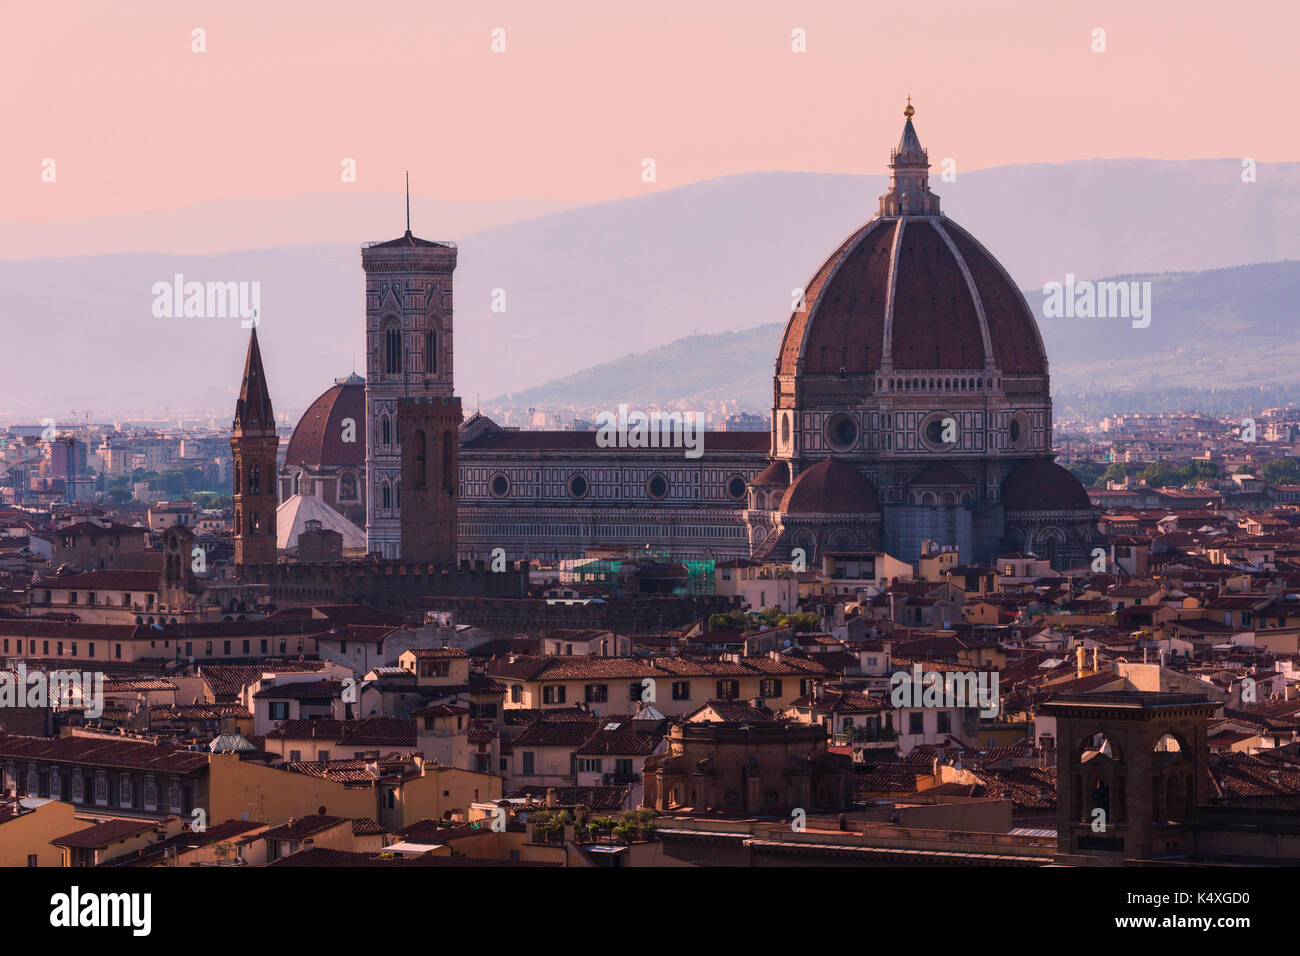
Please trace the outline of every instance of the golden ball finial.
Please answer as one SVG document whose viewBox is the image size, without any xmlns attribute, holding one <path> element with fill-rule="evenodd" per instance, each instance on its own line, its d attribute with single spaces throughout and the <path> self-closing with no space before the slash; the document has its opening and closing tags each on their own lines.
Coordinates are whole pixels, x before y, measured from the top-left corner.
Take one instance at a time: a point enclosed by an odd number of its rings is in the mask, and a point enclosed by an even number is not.
<svg viewBox="0 0 1300 956">
<path fill-rule="evenodd" d="M 914 115 L 915 111 L 911 104 L 910 94 L 907 98 L 907 105 L 904 111 L 904 115 L 908 120 Z"/>
</svg>

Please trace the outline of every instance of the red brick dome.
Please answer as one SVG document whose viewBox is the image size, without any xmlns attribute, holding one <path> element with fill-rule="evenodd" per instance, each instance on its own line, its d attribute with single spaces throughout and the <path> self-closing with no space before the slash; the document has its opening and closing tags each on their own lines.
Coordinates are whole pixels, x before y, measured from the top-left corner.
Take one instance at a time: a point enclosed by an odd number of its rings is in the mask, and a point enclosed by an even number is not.
<svg viewBox="0 0 1300 956">
<path fill-rule="evenodd" d="M 930 190 L 928 155 L 915 132 L 910 105 L 900 144 L 891 154 L 891 188 L 880 198 L 879 215 L 848 237 L 817 271 L 804 290 L 803 308 L 791 313 L 778 357 L 777 376 L 801 374 L 872 375 L 883 367 L 899 371 L 961 371 L 979 373 L 991 369 L 1014 376 L 1046 375 L 1046 358 L 1038 328 L 1024 297 L 1001 265 L 970 234 L 940 213 L 940 197 Z"/>
<path fill-rule="evenodd" d="M 1047 460 L 1039 459 L 1024 462 L 1016 467 L 1003 482 L 1001 490 L 1002 503 L 1006 512 L 1043 511 L 1087 511 L 1093 508 L 1085 489 L 1079 480 L 1065 468 Z"/>
<path fill-rule="evenodd" d="M 779 355 L 778 374 L 874 374 L 888 353 L 894 370 L 983 370 L 988 356 L 998 371 L 1013 374 L 1045 374 L 1046 359 L 1036 322 L 1022 294 L 998 262 L 969 234 L 946 217 L 933 217 L 874 218 L 848 238 L 823 264 L 806 287 L 804 311 L 795 311 L 788 320 Z"/>
<path fill-rule="evenodd" d="M 789 514 L 846 514 L 879 513 L 880 509 L 876 491 L 863 475 L 852 467 L 829 458 L 802 472 L 785 492 L 780 505 L 780 511 Z"/>
<path fill-rule="evenodd" d="M 364 465 L 366 444 L 365 388 L 363 379 L 354 374 L 347 379 L 341 380 L 315 400 L 299 420 L 288 442 L 285 460 L 286 467 L 304 465 L 311 468 Z M 345 418 L 355 422 L 355 441 L 343 442 Z"/>
</svg>

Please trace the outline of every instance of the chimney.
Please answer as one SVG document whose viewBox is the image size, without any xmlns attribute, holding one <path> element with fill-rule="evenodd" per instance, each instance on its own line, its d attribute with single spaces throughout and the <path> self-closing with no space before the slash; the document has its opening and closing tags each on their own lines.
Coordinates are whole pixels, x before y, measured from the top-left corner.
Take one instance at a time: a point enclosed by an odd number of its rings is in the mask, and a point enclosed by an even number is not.
<svg viewBox="0 0 1300 956">
<path fill-rule="evenodd" d="M 558 796 L 555 788 L 547 788 L 546 793 L 546 806 L 549 808 L 555 808 L 558 804 Z"/>
</svg>

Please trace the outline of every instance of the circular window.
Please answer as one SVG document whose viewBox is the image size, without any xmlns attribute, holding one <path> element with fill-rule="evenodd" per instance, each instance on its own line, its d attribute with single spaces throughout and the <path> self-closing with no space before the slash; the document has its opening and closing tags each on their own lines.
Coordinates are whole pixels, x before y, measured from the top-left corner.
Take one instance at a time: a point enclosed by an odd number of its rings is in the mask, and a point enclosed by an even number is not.
<svg viewBox="0 0 1300 956">
<path fill-rule="evenodd" d="M 851 450 L 856 444 L 858 436 L 858 428 L 856 420 L 850 415 L 845 413 L 837 413 L 828 419 L 825 429 L 825 436 L 829 445 L 834 449 L 842 452 Z"/>
<path fill-rule="evenodd" d="M 954 448 L 957 444 L 960 432 L 955 416 L 946 412 L 937 412 L 928 417 L 923 421 L 920 431 L 923 443 L 930 451 L 944 451 Z"/>
<path fill-rule="evenodd" d="M 747 482 L 742 476 L 734 475 L 728 481 L 726 487 L 727 494 L 733 500 L 740 500 L 744 498 L 747 490 Z"/>
<path fill-rule="evenodd" d="M 1023 450 L 1029 447 L 1031 439 L 1030 419 L 1028 413 L 1022 410 L 1017 412 L 1012 416 L 1008 426 L 1008 436 L 1011 447 L 1017 450 Z"/>
<path fill-rule="evenodd" d="M 655 474 L 649 478 L 646 484 L 646 490 L 648 495 L 653 499 L 660 500 L 667 496 L 669 487 L 666 477 L 661 474 Z"/>
<path fill-rule="evenodd" d="M 570 496 L 576 499 L 584 498 L 587 494 L 589 489 L 589 483 L 585 476 L 580 474 L 576 474 L 571 476 L 568 482 L 568 492 Z"/>
<path fill-rule="evenodd" d="M 510 482 L 507 476 L 502 473 L 497 473 L 490 478 L 489 486 L 491 493 L 494 497 L 501 498 L 505 497 L 509 493 L 510 487 Z"/>
</svg>

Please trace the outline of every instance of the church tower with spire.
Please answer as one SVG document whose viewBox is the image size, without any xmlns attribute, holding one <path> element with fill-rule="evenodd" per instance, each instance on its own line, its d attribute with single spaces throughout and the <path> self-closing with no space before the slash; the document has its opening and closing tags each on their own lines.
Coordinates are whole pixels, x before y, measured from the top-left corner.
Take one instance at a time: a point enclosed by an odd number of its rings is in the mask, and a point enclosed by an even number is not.
<svg viewBox="0 0 1300 956">
<path fill-rule="evenodd" d="M 276 512 L 278 503 L 276 488 L 276 463 L 279 440 L 276 433 L 274 415 L 255 328 L 251 332 L 241 387 L 232 428 L 234 536 L 234 561 L 237 573 L 247 565 L 275 563 L 277 554 Z"/>
<path fill-rule="evenodd" d="M 403 237 L 362 246 L 362 265 L 366 275 L 365 298 L 366 368 L 366 534 L 368 551 L 386 558 L 447 559 L 445 546 L 425 548 L 415 541 L 403 542 L 404 526 L 408 537 L 415 532 L 410 522 L 403 523 L 403 493 L 416 490 L 421 498 L 419 523 L 444 527 L 454 520 L 455 489 L 440 499 L 435 492 L 457 482 L 444 479 L 443 471 L 456 465 L 454 447 L 444 468 L 444 438 L 449 428 L 454 439 L 460 413 L 459 400 L 454 400 L 452 332 L 453 319 L 452 282 L 458 251 L 453 242 L 427 240 L 414 236 L 410 228 L 408 191 L 407 228 Z M 406 475 L 403 468 L 404 441 L 415 417 L 424 417 L 436 408 L 437 413 L 419 428 L 424 440 L 422 474 L 438 476 L 411 487 L 418 470 L 412 470 L 420 450 L 413 449 Z"/>
</svg>

